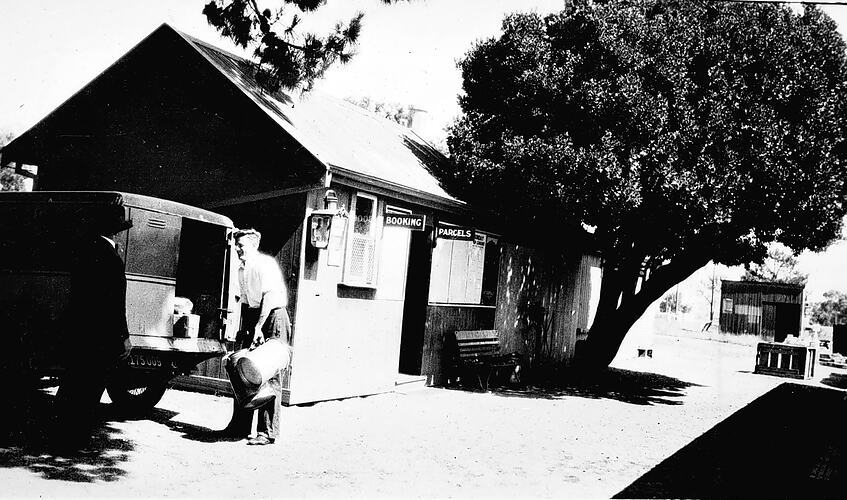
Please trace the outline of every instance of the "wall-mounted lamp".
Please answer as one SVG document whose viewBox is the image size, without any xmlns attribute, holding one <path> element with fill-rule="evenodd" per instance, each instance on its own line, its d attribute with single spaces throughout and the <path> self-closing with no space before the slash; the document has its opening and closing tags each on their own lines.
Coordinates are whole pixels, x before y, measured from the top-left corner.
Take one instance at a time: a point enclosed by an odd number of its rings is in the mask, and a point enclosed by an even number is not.
<svg viewBox="0 0 847 500">
<path fill-rule="evenodd" d="M 320 249 L 327 248 L 331 233 L 333 217 L 338 216 L 346 216 L 346 211 L 338 209 L 338 199 L 336 193 L 332 190 L 327 190 L 324 199 L 324 209 L 314 210 L 309 217 L 310 241 L 313 247 Z"/>
</svg>

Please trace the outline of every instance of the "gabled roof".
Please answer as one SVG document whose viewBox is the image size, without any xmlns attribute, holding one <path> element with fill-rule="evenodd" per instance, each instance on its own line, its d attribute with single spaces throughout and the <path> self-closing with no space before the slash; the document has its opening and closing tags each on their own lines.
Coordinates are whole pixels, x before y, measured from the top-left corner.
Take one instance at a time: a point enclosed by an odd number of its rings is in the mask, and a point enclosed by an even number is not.
<svg viewBox="0 0 847 500">
<path fill-rule="evenodd" d="M 272 95 L 262 89 L 253 77 L 251 62 L 181 32 L 174 30 L 235 85 L 239 88 L 282 128 L 325 164 L 330 172 L 357 177 L 364 181 L 377 180 L 454 202 L 459 202 L 447 193 L 427 168 L 427 161 L 447 161 L 437 150 L 411 130 L 350 103 L 315 91 L 307 93 L 300 97 L 292 97 L 282 92 Z M 160 29 L 174 29 L 165 23 Z"/>
<path fill-rule="evenodd" d="M 449 195 L 430 172 L 428 165 L 448 159 L 410 129 L 378 116 L 345 101 L 313 91 L 297 98 L 282 92 L 271 94 L 262 89 L 253 76 L 253 63 L 176 30 L 167 24 L 163 24 L 90 83 L 33 127 L 4 147 L 3 162 L 29 162 L 26 158 L 38 156 L 39 134 L 48 129 L 56 113 L 90 89 L 124 61 L 130 61 L 129 56 L 139 51 L 160 51 L 163 59 L 187 49 L 196 53 L 224 77 L 223 84 L 231 83 L 236 93 L 241 93 L 254 103 L 260 113 L 268 116 L 284 134 L 288 135 L 316 160 L 315 167 L 322 166 L 335 179 L 344 178 L 370 185 L 392 188 L 407 195 L 458 208 L 467 208 L 464 203 Z M 185 42 L 184 47 L 173 46 Z"/>
</svg>

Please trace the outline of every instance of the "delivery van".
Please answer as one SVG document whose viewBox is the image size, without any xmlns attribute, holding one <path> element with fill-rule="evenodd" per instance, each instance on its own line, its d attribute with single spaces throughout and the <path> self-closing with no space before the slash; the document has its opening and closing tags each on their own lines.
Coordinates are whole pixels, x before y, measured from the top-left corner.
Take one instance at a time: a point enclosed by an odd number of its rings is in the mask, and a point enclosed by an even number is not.
<svg viewBox="0 0 847 500">
<path fill-rule="evenodd" d="M 129 357 L 108 381 L 107 392 L 113 403 L 136 414 L 157 405 L 175 375 L 189 373 L 198 363 L 227 353 L 223 339 L 233 317 L 227 314 L 232 301 L 230 279 L 232 221 L 219 214 L 168 200 L 121 192 L 45 192 L 0 192 L 0 368 L 5 376 L 58 377 L 67 365 L 68 342 L 86 344 L 85 333 L 66 328 L 74 249 L 78 234 L 98 230 L 97 225 L 118 219 L 124 229 L 112 237 L 124 264 L 127 283 L 126 316 L 132 347 Z M 90 322 L 98 322 L 98 297 L 90 297 Z"/>
</svg>

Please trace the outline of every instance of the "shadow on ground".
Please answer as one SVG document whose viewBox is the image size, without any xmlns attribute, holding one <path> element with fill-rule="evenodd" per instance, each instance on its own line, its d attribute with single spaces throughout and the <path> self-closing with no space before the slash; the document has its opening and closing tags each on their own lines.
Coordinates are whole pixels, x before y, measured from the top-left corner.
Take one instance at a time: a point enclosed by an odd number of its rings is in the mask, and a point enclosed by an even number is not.
<svg viewBox="0 0 847 500">
<path fill-rule="evenodd" d="M 826 377 L 819 382 L 824 385 L 841 389 L 847 389 L 847 374 L 843 373 L 832 372 Z"/>
<path fill-rule="evenodd" d="M 182 438 L 193 441 L 207 443 L 223 441 L 234 441 L 239 439 L 229 438 L 222 438 L 216 429 L 212 429 L 207 427 L 176 421 L 172 418 L 177 414 L 174 412 L 158 408 L 154 408 L 152 412 L 144 417 L 145 418 L 166 426 L 172 430 L 182 434 Z"/>
<path fill-rule="evenodd" d="M 499 385 L 490 387 L 491 392 L 499 396 L 550 399 L 560 399 L 570 397 L 576 397 L 598 399 L 610 399 L 637 405 L 652 405 L 656 404 L 671 405 L 683 404 L 682 398 L 687 388 L 699 385 L 663 375 L 615 368 L 610 368 L 598 374 L 591 376 L 581 376 L 574 372 L 566 371 L 550 377 L 544 383 L 534 383 L 507 385 Z M 470 380 L 466 384 L 457 388 L 465 390 L 480 390 L 479 385 L 474 385 L 474 381 Z"/>
<path fill-rule="evenodd" d="M 613 498 L 844 498 L 845 448 L 847 444 L 847 426 L 841 425 L 847 415 L 847 394 L 842 391 L 790 383 L 784 383 L 752 402 L 723 421 L 662 462 L 619 493 Z"/>
<path fill-rule="evenodd" d="M 102 417 L 95 428 L 89 444 L 80 450 L 67 450 L 59 446 L 54 436 L 61 435 L 61 422 L 55 418 L 54 397 L 46 387 L 30 387 L 12 396 L 6 401 L 7 405 L 0 414 L 0 427 L 4 431 L 0 435 L 0 468 L 26 468 L 46 479 L 51 479 L 78 482 L 116 481 L 127 473 L 120 465 L 128 460 L 128 453 L 133 450 L 133 443 L 120 437 L 120 432 L 108 422 L 116 417 L 110 414 L 110 405 L 100 404 L 99 412 Z"/>
</svg>

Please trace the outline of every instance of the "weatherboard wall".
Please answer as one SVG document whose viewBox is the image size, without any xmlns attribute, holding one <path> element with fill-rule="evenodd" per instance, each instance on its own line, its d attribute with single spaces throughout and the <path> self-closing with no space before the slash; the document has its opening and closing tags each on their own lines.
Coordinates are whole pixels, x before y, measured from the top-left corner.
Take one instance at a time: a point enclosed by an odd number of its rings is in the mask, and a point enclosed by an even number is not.
<svg viewBox="0 0 847 500">
<path fill-rule="evenodd" d="M 503 352 L 520 352 L 528 368 L 567 364 L 572 360 L 577 340 L 589 327 L 596 305 L 596 299 L 599 292 L 600 260 L 597 256 L 572 254 L 564 257 L 550 255 L 530 247 L 514 244 L 504 244 L 501 258 L 497 313 L 495 319 L 495 328 L 499 331 Z"/>
<path fill-rule="evenodd" d="M 311 245 L 307 226 L 303 226 L 300 258 L 303 263 L 300 274 L 290 392 L 290 404 L 378 393 L 393 390 L 397 375 L 405 293 L 405 276 L 408 265 L 409 230 L 382 226 L 386 201 L 377 197 L 373 225 L 377 244 L 375 248 L 376 276 L 372 283 L 351 282 L 349 272 L 351 264 L 347 250 L 352 244 L 355 207 L 351 207 L 355 191 L 340 187 L 333 187 L 338 196 L 339 207 L 349 212 L 348 217 L 336 217 L 333 221 L 333 235 L 338 235 L 339 241 L 330 241 L 328 249 L 316 249 Z M 306 222 L 312 210 L 323 208 L 324 189 L 309 192 L 307 205 Z"/>
</svg>

